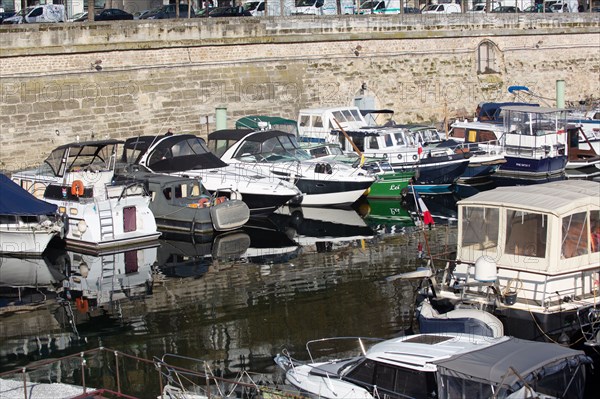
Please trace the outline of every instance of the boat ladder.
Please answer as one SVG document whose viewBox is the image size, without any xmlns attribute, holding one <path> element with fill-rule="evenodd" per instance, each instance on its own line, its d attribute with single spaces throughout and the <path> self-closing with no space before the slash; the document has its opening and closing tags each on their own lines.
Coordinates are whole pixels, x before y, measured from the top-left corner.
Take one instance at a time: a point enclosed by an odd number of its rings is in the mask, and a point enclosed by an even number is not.
<svg viewBox="0 0 600 399">
<path fill-rule="evenodd" d="M 116 266 L 115 254 L 101 256 L 102 277 L 100 281 L 100 287 L 97 287 L 99 292 L 98 296 L 98 302 L 101 302 L 100 297 L 105 294 L 102 286 L 110 280 L 109 296 L 110 294 L 109 302 L 112 302 L 112 296 L 115 289 L 115 282 Z"/>
<path fill-rule="evenodd" d="M 114 239 L 114 222 L 112 210 L 110 201 L 106 201 L 107 207 L 105 208 L 101 207 L 102 202 L 97 202 L 100 226 L 101 240 L 110 239 Z"/>
</svg>

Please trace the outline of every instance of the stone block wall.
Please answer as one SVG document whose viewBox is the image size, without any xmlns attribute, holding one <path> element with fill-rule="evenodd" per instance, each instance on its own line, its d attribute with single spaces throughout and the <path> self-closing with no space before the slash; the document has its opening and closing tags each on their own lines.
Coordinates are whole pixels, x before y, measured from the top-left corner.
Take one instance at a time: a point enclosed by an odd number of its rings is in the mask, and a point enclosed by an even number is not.
<svg viewBox="0 0 600 399">
<path fill-rule="evenodd" d="M 505 101 L 513 99 L 506 89 L 511 85 L 525 85 L 554 105 L 556 79 L 566 81 L 566 99 L 571 101 L 600 96 L 600 21 L 589 16 L 573 14 L 544 19 L 537 16 L 451 16 L 426 19 L 422 16 L 363 16 L 218 19 L 191 21 L 122 21 L 118 23 L 39 25 L 0 27 L 0 169 L 11 171 L 39 164 L 54 147 L 79 139 L 123 138 L 164 133 L 170 128 L 175 132 L 194 132 L 202 136 L 215 129 L 215 108 L 226 106 L 230 128 L 239 117 L 255 114 L 272 115 L 295 119 L 299 108 L 350 105 L 356 95 L 363 94 L 374 97 L 378 107 L 394 110 L 396 122 L 439 122 L 446 116 L 471 115 L 480 101 Z M 493 49 L 492 70 L 478 74 L 479 48 L 484 41 Z"/>
</svg>

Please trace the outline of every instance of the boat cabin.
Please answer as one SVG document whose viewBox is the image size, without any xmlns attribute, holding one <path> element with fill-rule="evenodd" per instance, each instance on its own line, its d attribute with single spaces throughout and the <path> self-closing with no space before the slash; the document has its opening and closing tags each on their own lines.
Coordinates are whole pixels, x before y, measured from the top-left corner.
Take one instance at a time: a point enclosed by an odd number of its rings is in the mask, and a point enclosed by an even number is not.
<svg viewBox="0 0 600 399">
<path fill-rule="evenodd" d="M 594 286 L 600 267 L 600 186 L 597 182 L 581 180 L 566 180 L 529 186 L 503 187 L 479 193 L 458 203 L 459 222 L 455 278 L 462 283 L 490 282 L 498 278 L 500 286 L 507 290 L 518 290 L 520 296 L 542 305 L 569 297 L 589 297 L 598 288 Z M 489 261 L 489 273 L 478 271 L 476 265 L 483 260 Z M 573 284 L 572 279 L 576 279 L 579 283 Z"/>
<path fill-rule="evenodd" d="M 330 142 L 335 139 L 329 134 L 333 130 L 339 130 L 341 128 L 345 130 L 358 130 L 368 125 L 364 117 L 358 107 L 350 106 L 342 107 L 302 109 L 299 111 L 298 124 L 298 135 L 299 141 L 320 142 Z"/>
</svg>

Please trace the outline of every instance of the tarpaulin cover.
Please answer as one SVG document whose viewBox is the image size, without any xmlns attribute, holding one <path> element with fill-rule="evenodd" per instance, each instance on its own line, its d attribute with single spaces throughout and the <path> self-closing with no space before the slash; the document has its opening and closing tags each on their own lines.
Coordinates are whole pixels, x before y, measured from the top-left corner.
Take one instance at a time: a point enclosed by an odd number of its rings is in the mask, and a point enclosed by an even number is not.
<svg viewBox="0 0 600 399">
<path fill-rule="evenodd" d="M 511 338 L 501 343 L 485 347 L 480 350 L 473 351 L 451 357 L 445 360 L 436 361 L 439 374 L 444 375 L 460 377 L 470 380 L 490 383 L 496 385 L 502 385 L 518 389 L 522 383 L 520 376 L 529 382 L 541 374 L 546 374 L 543 370 L 548 368 L 553 369 L 571 366 L 589 361 L 583 352 L 544 342 L 527 341 Z M 512 368 L 517 374 L 510 372 Z"/>
<path fill-rule="evenodd" d="M 21 216 L 32 215 L 47 215 L 52 214 L 56 211 L 57 206 L 38 199 L 3 174 L 0 174 L 0 215 L 17 215 Z"/>
</svg>

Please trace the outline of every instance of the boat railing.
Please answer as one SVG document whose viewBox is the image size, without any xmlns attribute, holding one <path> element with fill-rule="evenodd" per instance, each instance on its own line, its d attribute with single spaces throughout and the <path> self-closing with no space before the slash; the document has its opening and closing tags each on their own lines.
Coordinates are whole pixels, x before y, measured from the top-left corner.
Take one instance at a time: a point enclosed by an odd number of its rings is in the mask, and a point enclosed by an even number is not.
<svg viewBox="0 0 600 399">
<path fill-rule="evenodd" d="M 35 386 L 42 384 L 62 384 L 69 387 L 69 392 L 81 392 L 66 396 L 63 392 L 60 397 L 82 398 L 93 397 L 117 397 L 134 399 L 148 397 L 173 398 L 167 394 L 174 392 L 183 393 L 182 397 L 188 397 L 209 399 L 213 397 L 259 398 L 270 397 L 277 390 L 276 394 L 281 398 L 293 398 L 291 394 L 279 390 L 261 374 L 252 374 L 243 372 L 235 378 L 223 378 L 218 376 L 210 368 L 207 362 L 197 359 L 174 355 L 165 356 L 151 360 L 104 347 L 99 347 L 58 358 L 54 358 L 0 373 L 0 381 L 16 381 L 22 388 L 23 398 L 30 398 Z M 171 364 L 176 358 L 189 360 L 196 369 L 183 367 Z"/>
<path fill-rule="evenodd" d="M 314 363 L 316 359 L 322 358 L 333 354 L 338 355 L 343 353 L 349 357 L 355 356 L 366 353 L 367 347 L 384 340 L 380 338 L 358 337 L 331 337 L 315 340 L 311 340 L 306 343 L 306 347 L 310 360 Z M 317 346 L 323 346 L 318 348 Z"/>
</svg>

